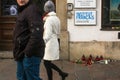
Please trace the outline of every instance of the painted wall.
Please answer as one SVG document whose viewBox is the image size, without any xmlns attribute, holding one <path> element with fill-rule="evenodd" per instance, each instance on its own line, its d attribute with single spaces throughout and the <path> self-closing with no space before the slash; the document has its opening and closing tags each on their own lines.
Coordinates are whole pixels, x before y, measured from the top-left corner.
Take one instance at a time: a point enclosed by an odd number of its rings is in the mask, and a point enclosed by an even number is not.
<svg viewBox="0 0 120 80">
<path fill-rule="evenodd" d="M 92 9 L 76 9 L 74 8 L 72 12 L 71 10 L 72 14 L 72 18 L 68 18 L 67 21 L 67 29 L 69 32 L 70 41 L 72 42 L 87 41 L 120 41 L 120 39 L 118 39 L 118 32 L 120 32 L 120 31 L 103 31 L 99 30 L 101 29 L 101 15 L 102 17 L 101 12 L 101 7 L 102 3 L 101 1 L 103 0 L 95 0 L 97 1 L 96 8 Z M 93 10 L 97 11 L 97 15 L 96 19 L 97 19 L 96 25 L 90 26 L 75 26 L 74 23 L 74 11 L 77 10 Z M 74 6 L 74 0 L 67 0 L 67 3 L 73 3 Z"/>
<path fill-rule="evenodd" d="M 95 0 L 97 1 L 96 4 L 96 8 L 86 9 L 75 9 L 74 7 L 72 12 L 71 10 L 72 15 L 71 17 L 71 14 L 67 13 L 68 18 L 67 19 L 67 30 L 69 33 L 69 54 L 70 60 L 73 60 L 81 58 L 84 53 L 85 56 L 89 56 L 90 54 L 94 56 L 94 57 L 102 55 L 103 56 L 105 57 L 103 58 L 119 59 L 120 59 L 120 39 L 118 39 L 118 32 L 120 32 L 120 31 L 102 31 L 101 28 L 101 15 L 102 17 L 101 12 L 102 3 L 101 1 L 103 0 Z M 96 19 L 96 25 L 80 26 L 75 26 L 74 19 L 75 16 L 74 15 L 75 10 L 95 10 L 97 12 Z M 74 5 L 74 1 L 76 0 L 67 0 L 67 3 L 73 3 L 73 7 Z"/>
</svg>

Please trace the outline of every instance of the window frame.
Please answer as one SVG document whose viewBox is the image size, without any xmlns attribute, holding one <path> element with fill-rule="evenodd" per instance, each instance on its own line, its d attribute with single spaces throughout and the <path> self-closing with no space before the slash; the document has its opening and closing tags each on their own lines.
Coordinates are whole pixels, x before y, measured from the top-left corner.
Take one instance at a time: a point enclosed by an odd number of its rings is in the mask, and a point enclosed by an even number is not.
<svg viewBox="0 0 120 80">
<path fill-rule="evenodd" d="M 0 8 L 1 6 L 0 11 L 0 17 L 16 17 L 17 13 L 16 15 L 9 15 L 11 14 L 7 15 L 4 15 L 3 12 L 2 6 L 3 7 L 2 1 L 3 1 L 5 0 L 0 0 Z M 18 6 L 17 5 L 16 1 L 15 4 L 12 5 L 14 5 Z"/>
<path fill-rule="evenodd" d="M 110 21 L 110 0 L 102 0 L 102 12 L 101 13 L 102 15 L 101 18 L 102 16 L 101 21 L 101 26 L 102 24 L 101 30 L 110 31 L 120 31 L 120 21 Z M 104 11 L 107 10 L 106 12 Z M 106 14 L 107 12 L 107 16 Z M 109 2 L 109 3 L 108 4 L 108 2 Z M 105 14 L 104 15 L 104 13 L 105 13 Z M 105 17 L 105 15 L 106 15 L 106 16 Z M 106 21 L 106 22 L 105 23 L 105 21 Z"/>
</svg>

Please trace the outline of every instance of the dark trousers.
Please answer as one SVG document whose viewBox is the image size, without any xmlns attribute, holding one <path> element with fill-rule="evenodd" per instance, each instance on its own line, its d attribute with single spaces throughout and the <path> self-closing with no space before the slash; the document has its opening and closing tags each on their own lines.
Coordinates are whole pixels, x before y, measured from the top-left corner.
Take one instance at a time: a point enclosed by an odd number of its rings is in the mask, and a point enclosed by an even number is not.
<svg viewBox="0 0 120 80">
<path fill-rule="evenodd" d="M 48 78 L 48 80 L 53 80 L 53 78 L 52 75 L 53 77 L 52 69 L 56 70 L 59 74 L 62 74 L 62 71 L 54 64 L 50 61 L 46 60 L 44 60 L 44 64 L 47 72 Z"/>
</svg>

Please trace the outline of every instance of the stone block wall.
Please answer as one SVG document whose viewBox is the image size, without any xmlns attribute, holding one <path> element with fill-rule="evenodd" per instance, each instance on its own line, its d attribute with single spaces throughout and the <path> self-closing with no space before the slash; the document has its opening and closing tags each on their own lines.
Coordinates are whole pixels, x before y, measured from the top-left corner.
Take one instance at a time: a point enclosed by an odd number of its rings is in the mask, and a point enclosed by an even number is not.
<svg viewBox="0 0 120 80">
<path fill-rule="evenodd" d="M 120 42 L 96 42 L 92 41 L 94 42 L 70 42 L 70 50 L 69 48 L 70 52 L 70 60 L 73 60 L 81 58 L 83 54 L 88 57 L 90 54 L 94 57 L 98 56 L 102 56 L 101 55 L 105 58 L 115 59 L 120 60 Z"/>
</svg>

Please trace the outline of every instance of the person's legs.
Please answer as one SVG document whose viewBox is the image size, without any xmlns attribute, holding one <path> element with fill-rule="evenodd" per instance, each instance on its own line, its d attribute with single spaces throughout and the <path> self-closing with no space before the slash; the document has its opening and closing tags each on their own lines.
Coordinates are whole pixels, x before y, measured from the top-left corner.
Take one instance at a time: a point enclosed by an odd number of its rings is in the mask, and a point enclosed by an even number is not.
<svg viewBox="0 0 120 80">
<path fill-rule="evenodd" d="M 52 69 L 56 70 L 62 78 L 62 80 L 66 80 L 65 79 L 68 75 L 68 73 L 63 72 L 63 71 L 50 61 L 44 60 L 44 63 L 47 71 L 48 77 L 49 79 L 47 80 L 52 80 L 51 75 L 52 77 Z"/>
<path fill-rule="evenodd" d="M 62 80 L 66 80 L 65 79 L 68 75 L 68 73 L 63 72 L 61 69 L 51 62 L 50 64 L 51 68 L 52 68 L 57 71 L 62 78 Z"/>
<path fill-rule="evenodd" d="M 53 77 L 52 69 L 50 65 L 52 65 L 50 63 L 52 62 L 50 61 L 44 60 L 44 64 L 47 72 L 48 80 L 53 80 L 52 75 Z"/>
<path fill-rule="evenodd" d="M 39 76 L 39 71 L 40 69 L 39 68 L 41 60 L 41 58 L 37 57 L 32 57 L 28 58 L 30 57 L 25 57 L 23 61 L 25 73 L 27 78 L 27 80 L 42 80 Z"/>
<path fill-rule="evenodd" d="M 23 61 L 17 61 L 17 74 L 16 72 L 17 76 L 17 80 L 26 80 L 26 78 L 23 65 Z"/>
<path fill-rule="evenodd" d="M 51 62 L 50 63 L 51 68 L 55 70 L 60 74 L 62 74 L 62 70 L 56 66 L 56 65 Z"/>
</svg>

